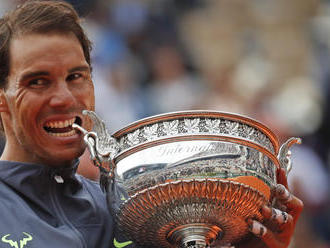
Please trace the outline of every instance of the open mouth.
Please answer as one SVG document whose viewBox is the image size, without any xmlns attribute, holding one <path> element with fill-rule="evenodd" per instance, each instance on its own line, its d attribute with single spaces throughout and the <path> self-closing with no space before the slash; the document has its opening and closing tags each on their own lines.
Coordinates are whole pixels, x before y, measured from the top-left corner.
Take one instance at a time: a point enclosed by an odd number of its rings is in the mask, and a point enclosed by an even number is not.
<svg viewBox="0 0 330 248">
<path fill-rule="evenodd" d="M 72 128 L 72 124 L 77 123 L 75 124 L 81 125 L 82 123 L 82 121 L 80 117 L 75 117 L 67 120 L 55 121 L 49 121 L 45 123 L 44 128 L 44 129 L 48 134 L 59 137 L 66 137 L 71 136 L 76 134 L 76 131 Z"/>
</svg>

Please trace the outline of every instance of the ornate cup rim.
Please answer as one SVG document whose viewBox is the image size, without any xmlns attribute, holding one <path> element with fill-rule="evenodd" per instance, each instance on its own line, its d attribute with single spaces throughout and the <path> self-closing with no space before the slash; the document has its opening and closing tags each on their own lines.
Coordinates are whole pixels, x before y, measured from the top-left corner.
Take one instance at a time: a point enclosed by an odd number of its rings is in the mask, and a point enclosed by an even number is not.
<svg viewBox="0 0 330 248">
<path fill-rule="evenodd" d="M 116 157 L 117 161 L 124 157 L 137 151 L 143 149 L 156 145 L 172 141 L 180 141 L 189 139 L 193 137 L 196 139 L 218 139 L 224 141 L 239 143 L 255 148 L 268 155 L 278 166 L 277 156 L 279 152 L 279 141 L 276 134 L 264 124 L 252 118 L 243 115 L 226 112 L 207 110 L 191 110 L 189 111 L 178 111 L 155 115 L 138 120 L 115 132 L 112 136 L 121 142 L 121 146 L 125 148 Z M 225 134 L 220 131 L 217 133 L 204 132 L 198 131 L 183 133 L 178 132 L 170 135 L 166 133 L 151 139 L 141 137 L 145 127 L 149 127 L 161 123 L 166 123 L 177 120 L 197 119 L 201 118 L 213 120 L 222 120 L 237 123 L 242 126 L 250 128 L 256 134 L 254 138 L 245 137 L 239 133 L 233 134 L 234 133 Z M 133 136 L 135 132 L 137 132 L 136 139 L 139 134 L 141 136 L 133 142 L 129 141 L 129 135 Z"/>
</svg>

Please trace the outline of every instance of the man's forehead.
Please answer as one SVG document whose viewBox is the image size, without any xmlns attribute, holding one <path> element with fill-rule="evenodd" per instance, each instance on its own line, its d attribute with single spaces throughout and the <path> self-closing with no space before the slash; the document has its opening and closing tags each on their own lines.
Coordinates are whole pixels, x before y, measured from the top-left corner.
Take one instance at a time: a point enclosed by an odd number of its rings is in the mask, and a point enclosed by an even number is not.
<svg viewBox="0 0 330 248">
<path fill-rule="evenodd" d="M 28 34 L 17 37 L 11 41 L 10 56 L 11 67 L 18 67 L 22 68 L 37 67 L 41 70 L 43 66 L 45 70 L 49 66 L 57 65 L 58 66 L 63 65 L 71 67 L 80 66 L 83 64 L 87 64 L 82 48 L 77 38 L 73 35 L 52 34 L 48 35 L 42 34 L 36 34 Z M 14 70 L 19 68 L 10 68 Z"/>
<path fill-rule="evenodd" d="M 60 51 L 60 49 L 68 49 L 68 44 L 70 49 L 74 48 L 83 51 L 83 50 L 79 41 L 75 35 L 71 34 L 48 33 L 44 34 L 38 33 L 28 33 L 26 34 L 22 34 L 18 36 L 12 38 L 10 45 L 10 51 L 17 49 L 23 48 L 24 50 L 19 52 L 34 52 L 44 50 L 42 49 L 52 50 L 52 49 Z M 52 46 L 56 44 L 58 46 Z"/>
</svg>

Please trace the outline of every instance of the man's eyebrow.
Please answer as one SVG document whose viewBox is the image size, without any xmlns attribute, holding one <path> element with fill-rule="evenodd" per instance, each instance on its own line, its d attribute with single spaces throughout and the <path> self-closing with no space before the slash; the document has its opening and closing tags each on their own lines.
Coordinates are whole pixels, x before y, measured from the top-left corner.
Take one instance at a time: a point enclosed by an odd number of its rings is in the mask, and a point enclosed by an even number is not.
<svg viewBox="0 0 330 248">
<path fill-rule="evenodd" d="M 45 71 L 37 71 L 33 72 L 29 72 L 25 74 L 22 75 L 19 79 L 19 81 L 24 81 L 30 78 L 32 78 L 42 76 L 49 76 L 50 74 L 49 72 Z"/>
<path fill-rule="evenodd" d="M 19 81 L 23 81 L 27 80 L 31 78 L 42 76 L 48 76 L 51 74 L 47 71 L 36 71 L 34 72 L 27 72 L 27 73 L 22 75 L 19 79 Z M 68 71 L 68 73 L 70 73 L 78 71 L 86 71 L 90 72 L 91 70 L 90 66 L 86 66 L 82 65 L 84 66 L 78 66 L 73 68 Z"/>
<path fill-rule="evenodd" d="M 69 70 L 68 72 L 70 73 L 78 71 L 86 71 L 90 72 L 91 70 L 90 66 L 79 66 L 75 67 Z"/>
</svg>

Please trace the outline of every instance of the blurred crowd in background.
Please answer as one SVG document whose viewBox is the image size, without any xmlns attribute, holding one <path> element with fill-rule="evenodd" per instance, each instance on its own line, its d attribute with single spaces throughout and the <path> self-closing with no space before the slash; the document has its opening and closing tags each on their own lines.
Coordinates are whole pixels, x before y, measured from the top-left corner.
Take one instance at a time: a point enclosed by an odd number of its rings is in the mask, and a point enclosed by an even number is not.
<svg viewBox="0 0 330 248">
<path fill-rule="evenodd" d="M 292 248 L 321 248 L 330 247 L 329 173 L 330 165 L 330 1 L 312 0 L 135 0 L 66 0 L 72 3 L 84 19 L 83 24 L 93 44 L 92 58 L 96 100 L 96 111 L 106 123 L 108 128 L 113 132 L 138 119 L 152 115 L 166 112 L 195 109 L 206 109 L 243 114 L 261 121 L 277 133 L 281 143 L 291 136 L 303 137 L 303 144 L 292 149 L 293 169 L 289 175 L 290 189 L 304 201 L 305 208 L 297 228 Z M 0 14 L 21 2 L 17 0 L 0 0 Z"/>
</svg>

